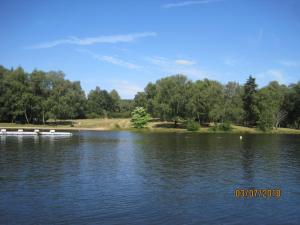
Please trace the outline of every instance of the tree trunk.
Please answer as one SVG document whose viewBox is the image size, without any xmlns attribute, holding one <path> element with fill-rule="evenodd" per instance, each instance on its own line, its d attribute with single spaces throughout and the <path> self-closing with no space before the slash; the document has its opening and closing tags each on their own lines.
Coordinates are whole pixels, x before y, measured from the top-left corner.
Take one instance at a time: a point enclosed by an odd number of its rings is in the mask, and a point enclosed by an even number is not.
<svg viewBox="0 0 300 225">
<path fill-rule="evenodd" d="M 43 109 L 42 114 L 42 119 L 44 126 L 45 124 L 45 114 Z"/>
<path fill-rule="evenodd" d="M 26 109 L 24 114 L 26 119 L 27 124 L 29 124 L 29 120 L 28 119 Z"/>
</svg>

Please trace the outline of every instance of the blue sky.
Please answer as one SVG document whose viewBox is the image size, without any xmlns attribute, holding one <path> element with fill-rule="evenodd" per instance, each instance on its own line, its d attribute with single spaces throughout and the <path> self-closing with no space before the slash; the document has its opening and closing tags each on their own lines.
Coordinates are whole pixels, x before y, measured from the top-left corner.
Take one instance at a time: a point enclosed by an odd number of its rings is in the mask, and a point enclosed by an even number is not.
<svg viewBox="0 0 300 225">
<path fill-rule="evenodd" d="M 68 1 L 56 0 L 46 1 L 0 0 L 0 25 L 1 29 L 0 42 L 0 63 L 7 68 L 21 66 L 27 71 L 35 69 L 48 70 L 62 70 L 70 80 L 79 80 L 86 92 L 98 86 L 106 90 L 116 89 L 123 98 L 133 98 L 135 93 L 142 90 L 148 82 L 173 74 L 183 73 L 193 80 L 206 78 L 218 80 L 224 83 L 231 81 L 244 82 L 250 74 L 256 77 L 259 86 L 263 86 L 273 79 L 286 84 L 299 81 L 300 75 L 300 0 L 194 0 L 190 1 L 174 0 L 149 1 L 135 0 Z"/>
</svg>

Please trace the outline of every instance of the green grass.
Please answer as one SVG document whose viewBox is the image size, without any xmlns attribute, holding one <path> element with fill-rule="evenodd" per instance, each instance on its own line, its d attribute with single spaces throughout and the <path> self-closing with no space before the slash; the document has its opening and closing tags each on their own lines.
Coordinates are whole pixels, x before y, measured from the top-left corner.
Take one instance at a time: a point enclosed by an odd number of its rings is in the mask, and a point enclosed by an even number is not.
<svg viewBox="0 0 300 225">
<path fill-rule="evenodd" d="M 177 126 L 180 128 L 174 128 L 174 122 L 163 122 L 159 121 L 151 122 L 148 124 L 147 128 L 141 129 L 136 129 L 131 127 L 130 119 L 84 119 L 61 121 L 57 121 L 57 125 L 46 125 L 24 124 L 4 123 L 0 123 L 0 128 L 13 129 L 19 129 L 17 128 L 26 129 L 45 129 L 68 130 L 137 130 L 145 132 L 188 132 L 181 123 Z M 300 130 L 293 129 L 287 128 L 280 128 L 271 130 L 267 132 L 263 132 L 254 128 L 232 125 L 233 130 L 229 131 L 212 131 L 211 127 L 212 125 L 211 123 L 209 127 L 201 126 L 200 130 L 195 132 L 202 133 L 244 133 L 257 134 L 261 133 L 280 134 L 300 134 Z M 64 124 L 59 125 L 62 121 Z M 73 120 L 73 125 L 71 126 L 72 122 Z M 65 123 L 69 122 L 69 124 Z M 54 121 L 48 121 L 53 122 Z"/>
</svg>

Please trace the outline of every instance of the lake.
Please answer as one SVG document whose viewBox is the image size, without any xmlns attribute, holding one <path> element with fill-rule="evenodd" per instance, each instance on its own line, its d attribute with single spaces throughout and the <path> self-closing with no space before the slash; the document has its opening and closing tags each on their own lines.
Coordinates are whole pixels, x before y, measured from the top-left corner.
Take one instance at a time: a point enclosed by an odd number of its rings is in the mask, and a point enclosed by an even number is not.
<svg viewBox="0 0 300 225">
<path fill-rule="evenodd" d="M 253 134 L 243 135 L 243 140 L 239 140 L 239 135 L 233 134 L 167 133 L 136 132 L 122 131 L 99 132 L 75 132 L 72 137 L 1 137 L 0 152 L 0 224 L 121 224 L 156 224 L 211 224 L 300 224 L 300 135 L 257 135 Z M 234 191 L 238 189 L 281 189 L 281 198 L 237 198 Z"/>
</svg>

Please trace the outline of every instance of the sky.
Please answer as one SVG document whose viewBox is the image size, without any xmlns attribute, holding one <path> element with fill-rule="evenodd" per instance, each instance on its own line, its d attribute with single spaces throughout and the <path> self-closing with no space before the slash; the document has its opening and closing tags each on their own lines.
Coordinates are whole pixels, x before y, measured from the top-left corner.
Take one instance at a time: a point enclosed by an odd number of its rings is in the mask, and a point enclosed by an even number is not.
<svg viewBox="0 0 300 225">
<path fill-rule="evenodd" d="M 60 0 L 43 1 L 37 0 L 0 0 L 0 64 L 8 68 L 21 66 L 28 72 L 37 69 L 47 71 L 59 70 L 64 72 L 69 80 L 81 82 L 82 87 L 87 93 L 96 86 L 108 90 L 116 89 L 122 98 L 131 99 L 149 83 L 170 75 L 185 74 L 192 80 L 208 78 L 222 82 L 234 81 L 244 84 L 249 75 L 253 75 L 260 87 L 267 85 L 272 79 L 284 84 L 294 83 L 300 81 L 300 0 L 159 0 L 81 0 L 64 1 Z"/>
</svg>

